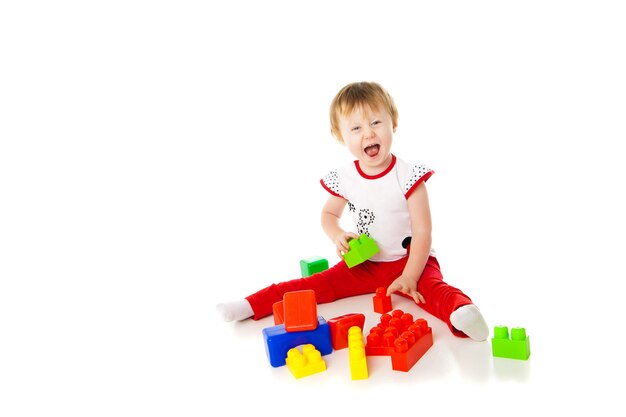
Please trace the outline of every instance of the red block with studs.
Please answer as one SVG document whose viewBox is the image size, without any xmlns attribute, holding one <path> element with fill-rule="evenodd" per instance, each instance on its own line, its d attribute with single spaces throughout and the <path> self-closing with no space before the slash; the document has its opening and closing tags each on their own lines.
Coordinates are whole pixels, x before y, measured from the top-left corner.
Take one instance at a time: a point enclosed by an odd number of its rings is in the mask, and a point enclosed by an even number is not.
<svg viewBox="0 0 626 417">
<path fill-rule="evenodd" d="M 418 319 L 414 321 L 412 315 L 401 310 L 395 310 L 390 314 L 383 314 L 379 324 L 371 329 L 366 339 L 365 353 L 370 356 L 390 356 L 393 370 L 408 372 L 433 344 L 432 330 L 425 319 Z"/>
<path fill-rule="evenodd" d="M 373 299 L 373 303 L 374 311 L 378 313 L 383 314 L 390 312 L 392 308 L 391 296 L 386 296 L 386 290 L 383 286 L 376 289 L 375 297 L 374 295 Z"/>
</svg>

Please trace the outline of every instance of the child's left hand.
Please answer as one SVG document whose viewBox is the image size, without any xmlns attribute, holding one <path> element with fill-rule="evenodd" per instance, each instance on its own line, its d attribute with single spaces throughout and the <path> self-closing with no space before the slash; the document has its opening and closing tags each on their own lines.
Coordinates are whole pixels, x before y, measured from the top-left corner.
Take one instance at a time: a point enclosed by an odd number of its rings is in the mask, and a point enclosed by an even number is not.
<svg viewBox="0 0 626 417">
<path fill-rule="evenodd" d="M 395 292 L 399 292 L 405 294 L 414 299 L 416 304 L 425 303 L 425 299 L 417 290 L 417 280 L 404 274 L 403 274 L 392 282 L 387 289 L 387 295 L 390 295 Z"/>
</svg>

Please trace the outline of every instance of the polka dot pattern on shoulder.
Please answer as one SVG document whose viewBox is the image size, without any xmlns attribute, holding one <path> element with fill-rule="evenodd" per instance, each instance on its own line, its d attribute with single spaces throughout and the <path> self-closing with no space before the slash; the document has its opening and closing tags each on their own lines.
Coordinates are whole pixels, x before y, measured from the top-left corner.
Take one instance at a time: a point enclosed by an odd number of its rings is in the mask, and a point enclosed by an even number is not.
<svg viewBox="0 0 626 417">
<path fill-rule="evenodd" d="M 431 169 L 424 165 L 414 165 L 411 174 L 404 187 L 404 192 L 406 193 L 425 175 L 431 172 Z"/>
<path fill-rule="evenodd" d="M 329 172 L 322 180 L 324 184 L 328 189 L 337 194 L 340 194 L 339 189 L 339 182 L 337 170 L 332 170 L 334 171 Z"/>
</svg>

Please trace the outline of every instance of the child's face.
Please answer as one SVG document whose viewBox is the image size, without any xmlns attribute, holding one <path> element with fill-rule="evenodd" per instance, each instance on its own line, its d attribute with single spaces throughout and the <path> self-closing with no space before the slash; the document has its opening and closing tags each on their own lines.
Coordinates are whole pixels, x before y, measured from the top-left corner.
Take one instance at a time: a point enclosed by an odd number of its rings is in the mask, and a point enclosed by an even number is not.
<svg viewBox="0 0 626 417">
<path fill-rule="evenodd" d="M 355 109 L 352 113 L 339 117 L 339 125 L 343 140 L 351 153 L 359 160 L 361 168 L 368 171 L 367 174 L 375 174 L 384 170 L 389 164 L 391 160 L 391 148 L 393 137 L 395 130 L 391 116 L 385 111 L 366 107 Z"/>
</svg>

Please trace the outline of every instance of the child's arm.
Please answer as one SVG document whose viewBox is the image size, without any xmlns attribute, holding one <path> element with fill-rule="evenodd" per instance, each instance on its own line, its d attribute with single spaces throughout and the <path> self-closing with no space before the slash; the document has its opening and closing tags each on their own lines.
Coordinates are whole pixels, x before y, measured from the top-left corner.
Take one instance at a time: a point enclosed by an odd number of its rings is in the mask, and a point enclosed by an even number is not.
<svg viewBox="0 0 626 417">
<path fill-rule="evenodd" d="M 412 235 L 411 239 L 409 257 L 401 276 L 394 280 L 387 290 L 387 295 L 397 291 L 401 292 L 413 298 L 417 304 L 425 302 L 424 298 L 417 290 L 417 284 L 420 278 L 429 256 L 431 247 L 432 239 L 431 233 L 432 227 L 428 197 L 425 184 L 421 184 L 417 188 L 409 197 L 407 201 L 411 222 L 411 231 Z"/>
<path fill-rule="evenodd" d="M 347 202 L 345 199 L 331 195 L 329 197 L 322 210 L 321 219 L 322 228 L 326 234 L 336 246 L 337 253 L 341 258 L 343 253 L 349 251 L 349 246 L 348 241 L 353 238 L 358 238 L 359 236 L 351 232 L 347 232 L 342 229 L 339 224 L 341 216 Z"/>
</svg>

